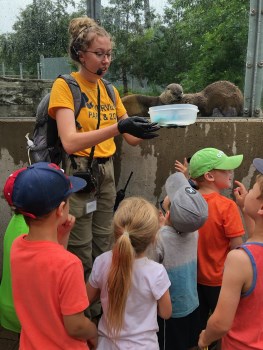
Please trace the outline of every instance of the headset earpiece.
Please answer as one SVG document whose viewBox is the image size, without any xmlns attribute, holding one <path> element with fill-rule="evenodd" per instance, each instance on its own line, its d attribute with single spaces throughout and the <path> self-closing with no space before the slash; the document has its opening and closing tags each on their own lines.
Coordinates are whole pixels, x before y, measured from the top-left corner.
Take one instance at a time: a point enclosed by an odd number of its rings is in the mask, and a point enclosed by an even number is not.
<svg viewBox="0 0 263 350">
<path fill-rule="evenodd" d="M 76 50 L 75 46 L 72 46 L 72 51 L 76 54 L 74 55 L 79 56 L 79 51 Z"/>
</svg>

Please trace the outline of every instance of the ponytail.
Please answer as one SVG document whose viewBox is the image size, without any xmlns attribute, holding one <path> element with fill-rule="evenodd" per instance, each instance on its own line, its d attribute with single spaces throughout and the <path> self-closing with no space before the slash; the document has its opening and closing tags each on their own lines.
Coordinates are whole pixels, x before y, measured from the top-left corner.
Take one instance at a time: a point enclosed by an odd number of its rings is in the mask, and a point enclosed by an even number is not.
<svg viewBox="0 0 263 350">
<path fill-rule="evenodd" d="M 126 304 L 132 281 L 132 275 L 133 271 L 134 259 L 144 253 L 149 245 L 154 241 L 157 232 L 159 228 L 159 221 L 158 212 L 155 206 L 143 198 L 137 197 L 131 197 L 122 201 L 118 209 L 115 213 L 113 220 L 113 229 L 115 237 L 115 244 L 112 251 L 112 261 L 108 277 L 108 309 L 106 313 L 107 327 L 109 334 L 113 339 L 117 338 L 123 326 Z"/>
<path fill-rule="evenodd" d="M 112 253 L 112 262 L 109 273 L 108 280 L 108 302 L 109 300 L 107 315 L 107 327 L 110 335 L 114 338 L 116 338 L 120 332 L 123 324 L 124 313 L 127 299 L 131 284 L 133 261 L 134 263 L 134 250 L 131 243 L 128 233 L 125 232 L 125 234 L 122 234 L 115 244 Z"/>
</svg>

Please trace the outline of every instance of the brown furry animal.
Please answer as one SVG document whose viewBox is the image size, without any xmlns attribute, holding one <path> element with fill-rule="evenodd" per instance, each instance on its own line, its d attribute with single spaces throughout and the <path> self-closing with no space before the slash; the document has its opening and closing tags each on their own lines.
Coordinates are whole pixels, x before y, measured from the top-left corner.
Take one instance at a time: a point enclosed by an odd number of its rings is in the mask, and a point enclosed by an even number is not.
<svg viewBox="0 0 263 350">
<path fill-rule="evenodd" d="M 150 96 L 135 94 L 122 97 L 122 101 L 126 109 L 129 116 L 139 116 L 149 118 L 149 107 L 167 104 L 179 103 L 183 95 L 183 90 L 181 85 L 173 83 L 168 85 L 160 96 Z"/>
<path fill-rule="evenodd" d="M 243 115 L 243 106 L 244 100 L 243 95 L 239 88 L 231 82 L 227 81 L 218 81 L 208 85 L 203 91 L 191 94 L 184 94 L 179 104 L 187 103 L 197 105 L 201 116 L 224 117 L 234 117 Z"/>
</svg>

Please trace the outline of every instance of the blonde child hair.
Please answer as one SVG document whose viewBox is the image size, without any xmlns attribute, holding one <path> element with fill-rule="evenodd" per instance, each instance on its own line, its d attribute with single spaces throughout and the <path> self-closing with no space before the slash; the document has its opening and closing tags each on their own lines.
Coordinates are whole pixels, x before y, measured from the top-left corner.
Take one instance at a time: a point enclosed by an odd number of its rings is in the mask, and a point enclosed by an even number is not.
<svg viewBox="0 0 263 350">
<path fill-rule="evenodd" d="M 132 271 L 134 259 L 144 253 L 149 245 L 154 241 L 159 227 L 158 211 L 155 206 L 143 198 L 137 197 L 132 197 L 123 200 L 115 214 L 113 220 L 113 228 L 115 239 L 115 243 L 112 252 L 112 263 L 109 271 L 108 280 L 108 293 L 109 299 L 107 317 L 107 328 L 112 337 L 116 338 L 121 330 L 123 323 L 125 307 L 131 283 Z"/>
</svg>

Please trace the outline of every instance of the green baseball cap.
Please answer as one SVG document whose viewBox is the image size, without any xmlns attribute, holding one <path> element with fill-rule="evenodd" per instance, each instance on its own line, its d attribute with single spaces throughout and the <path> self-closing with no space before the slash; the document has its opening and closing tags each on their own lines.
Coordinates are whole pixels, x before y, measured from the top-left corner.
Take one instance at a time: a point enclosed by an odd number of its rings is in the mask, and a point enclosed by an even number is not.
<svg viewBox="0 0 263 350">
<path fill-rule="evenodd" d="M 227 156 L 223 151 L 213 148 L 205 148 L 198 151 L 192 156 L 190 161 L 189 168 L 190 176 L 195 179 L 209 171 L 214 170 L 212 169 L 219 170 L 231 170 L 235 169 L 240 166 L 243 159 L 243 155 Z"/>
</svg>

